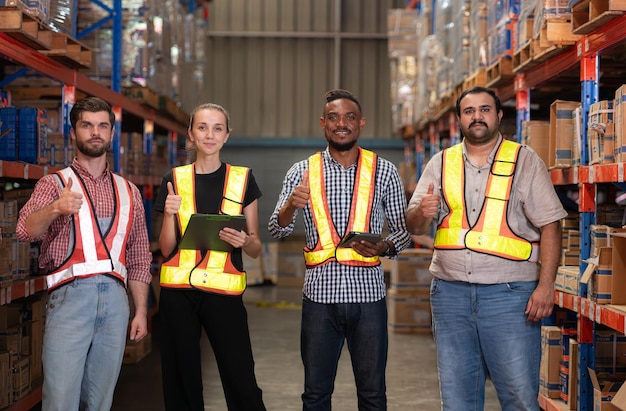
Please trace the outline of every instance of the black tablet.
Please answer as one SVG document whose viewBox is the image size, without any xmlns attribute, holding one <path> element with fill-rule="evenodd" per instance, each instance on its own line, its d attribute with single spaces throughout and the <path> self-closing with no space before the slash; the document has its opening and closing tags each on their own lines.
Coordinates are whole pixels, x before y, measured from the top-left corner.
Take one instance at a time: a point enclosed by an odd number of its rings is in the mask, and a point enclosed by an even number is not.
<svg viewBox="0 0 626 411">
<path fill-rule="evenodd" d="M 377 234 L 362 232 L 351 231 L 345 236 L 339 244 L 338 248 L 350 248 L 350 243 L 355 241 L 359 242 L 364 240 L 372 243 L 376 243 L 382 240 L 382 236 Z"/>
<path fill-rule="evenodd" d="M 180 249 L 230 251 L 233 249 L 232 245 L 220 239 L 219 234 L 220 230 L 227 227 L 242 231 L 246 229 L 246 221 L 245 216 L 241 215 L 197 214 L 193 214 L 181 239 L 178 246 Z"/>
</svg>

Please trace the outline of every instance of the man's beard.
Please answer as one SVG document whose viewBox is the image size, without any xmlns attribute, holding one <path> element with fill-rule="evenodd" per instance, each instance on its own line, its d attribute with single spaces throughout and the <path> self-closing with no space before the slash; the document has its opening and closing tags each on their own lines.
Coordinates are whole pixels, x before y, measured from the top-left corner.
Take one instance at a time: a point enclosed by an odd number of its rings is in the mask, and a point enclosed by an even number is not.
<svg viewBox="0 0 626 411">
<path fill-rule="evenodd" d="M 330 147 L 338 151 L 348 151 L 352 149 L 355 145 L 356 144 L 356 140 L 352 140 L 344 143 L 338 143 L 332 140 L 333 139 L 328 139 L 328 143 Z"/>
<path fill-rule="evenodd" d="M 106 153 L 110 146 L 110 142 L 98 147 L 91 147 L 87 144 L 77 140 L 76 142 L 78 151 L 85 155 L 89 157 L 96 158 L 101 156 Z"/>
</svg>

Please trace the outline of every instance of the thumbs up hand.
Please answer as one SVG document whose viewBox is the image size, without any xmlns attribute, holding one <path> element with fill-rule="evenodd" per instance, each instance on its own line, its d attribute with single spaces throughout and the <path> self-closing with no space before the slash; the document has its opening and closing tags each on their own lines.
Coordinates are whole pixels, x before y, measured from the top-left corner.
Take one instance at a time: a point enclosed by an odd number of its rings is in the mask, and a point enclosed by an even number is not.
<svg viewBox="0 0 626 411">
<path fill-rule="evenodd" d="M 430 182 L 427 192 L 422 198 L 420 205 L 421 210 L 424 217 L 428 218 L 432 218 L 436 216 L 438 212 L 441 198 L 438 194 L 434 194 L 434 183 Z"/>
<path fill-rule="evenodd" d="M 301 209 L 305 208 L 309 201 L 310 197 L 309 180 L 308 173 L 308 169 L 304 171 L 300 184 L 296 186 L 289 199 L 288 202 L 291 206 L 291 207 Z"/>
<path fill-rule="evenodd" d="M 164 214 L 171 216 L 177 213 L 181 205 L 182 197 L 176 194 L 174 190 L 172 182 L 168 182 L 167 185 L 168 194 L 167 195 L 164 208 Z"/>
<path fill-rule="evenodd" d="M 61 215 L 67 216 L 78 213 L 81 207 L 83 202 L 82 198 L 82 194 L 75 192 L 71 190 L 74 181 L 70 178 L 66 186 L 62 189 L 61 195 L 57 201 L 56 207 L 58 211 Z"/>
</svg>

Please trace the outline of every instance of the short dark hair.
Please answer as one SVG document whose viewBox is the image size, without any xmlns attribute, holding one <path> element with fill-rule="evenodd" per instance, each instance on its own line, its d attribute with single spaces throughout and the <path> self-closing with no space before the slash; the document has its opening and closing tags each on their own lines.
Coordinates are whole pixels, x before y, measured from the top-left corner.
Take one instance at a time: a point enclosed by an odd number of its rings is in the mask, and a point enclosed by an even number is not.
<svg viewBox="0 0 626 411">
<path fill-rule="evenodd" d="M 360 112 L 362 113 L 361 105 L 357 98 L 350 92 L 346 90 L 342 89 L 335 89 L 329 91 L 325 93 L 324 97 L 326 104 L 339 99 L 348 99 L 354 102 L 357 106 Z"/>
<path fill-rule="evenodd" d="M 98 97 L 87 97 L 76 102 L 73 106 L 70 112 L 70 121 L 71 125 L 75 130 L 77 122 L 81 119 L 83 112 L 99 112 L 104 111 L 109 113 L 109 120 L 112 127 L 115 123 L 115 115 L 110 104 Z"/>
<path fill-rule="evenodd" d="M 460 118 L 461 113 L 460 104 L 462 99 L 467 95 L 472 94 L 487 93 L 494 99 L 495 103 L 496 112 L 498 113 L 502 110 L 502 106 L 501 102 L 499 98 L 493 90 L 485 87 L 480 86 L 476 86 L 469 89 L 464 90 L 459 96 L 456 102 L 456 113 Z"/>
</svg>

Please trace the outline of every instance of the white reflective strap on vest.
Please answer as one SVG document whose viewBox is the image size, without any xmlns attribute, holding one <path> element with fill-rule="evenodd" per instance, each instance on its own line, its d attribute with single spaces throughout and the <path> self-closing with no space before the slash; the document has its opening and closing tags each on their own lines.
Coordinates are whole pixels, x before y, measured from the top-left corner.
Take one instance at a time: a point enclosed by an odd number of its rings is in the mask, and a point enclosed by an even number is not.
<svg viewBox="0 0 626 411">
<path fill-rule="evenodd" d="M 127 181 L 121 177 L 113 175 L 113 189 L 118 202 L 116 206 L 117 218 L 113 218 L 111 224 L 115 224 L 110 228 L 108 238 L 100 238 L 101 234 L 97 224 L 95 212 L 92 212 L 88 194 L 83 187 L 83 183 L 72 169 L 68 167 L 58 172 L 62 177 L 66 186 L 70 178 L 73 180 L 72 191 L 81 194 L 83 198 L 83 203 L 78 213 L 74 217 L 75 241 L 81 241 L 82 256 L 76 255 L 76 243 L 71 251 L 70 257 L 63 267 L 47 275 L 46 280 L 49 289 L 74 278 L 109 273 L 119 278 L 126 284 L 127 278 L 127 270 L 124 264 L 126 240 L 129 232 L 132 218 L 132 196 Z M 102 254 L 108 254 L 107 258 L 102 258 Z M 107 247 L 107 239 L 110 243 L 110 247 Z M 100 241 L 95 241 L 97 235 Z"/>
<path fill-rule="evenodd" d="M 116 234 L 111 244 L 110 251 L 111 256 L 118 256 L 122 255 L 123 250 L 126 246 L 127 238 L 129 234 L 130 227 L 129 222 L 133 211 L 132 204 L 132 195 L 128 183 L 121 177 L 113 174 L 115 185 L 119 194 L 118 198 L 119 204 L 117 212 L 118 223 Z M 123 191 L 125 194 L 121 195 Z"/>
<path fill-rule="evenodd" d="M 53 288 L 55 285 L 60 284 L 77 277 L 87 277 L 98 274 L 111 274 L 121 279 L 126 283 L 127 275 L 127 268 L 120 262 L 113 262 L 110 260 L 101 260 L 82 263 L 77 263 L 64 270 L 47 275 L 46 280 L 48 288 Z"/>
</svg>

